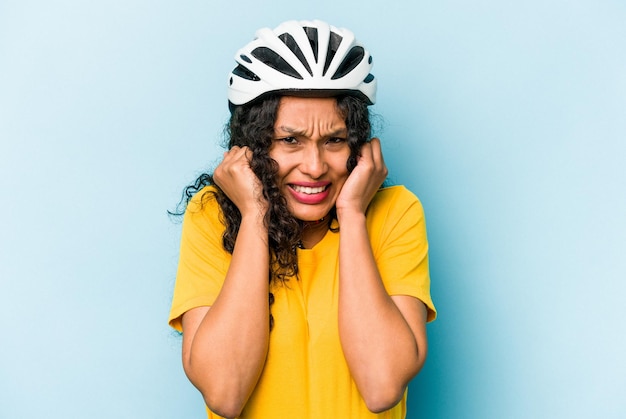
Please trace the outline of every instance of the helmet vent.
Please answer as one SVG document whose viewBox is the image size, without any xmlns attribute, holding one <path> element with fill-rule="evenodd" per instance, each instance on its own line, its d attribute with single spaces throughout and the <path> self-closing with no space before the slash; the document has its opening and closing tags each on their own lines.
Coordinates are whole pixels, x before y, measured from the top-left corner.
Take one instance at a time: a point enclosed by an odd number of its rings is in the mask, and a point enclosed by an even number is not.
<svg viewBox="0 0 626 419">
<path fill-rule="evenodd" d="M 312 76 L 313 74 L 309 65 L 302 51 L 295 40 L 292 35 L 288 33 L 284 33 L 278 37 L 294 54 L 305 67 L 309 74 Z"/>
<path fill-rule="evenodd" d="M 331 32 L 327 51 L 326 59 L 323 72 L 323 75 L 325 75 L 341 43 L 343 38 L 339 35 L 334 32 Z"/>
<path fill-rule="evenodd" d="M 307 27 L 302 27 L 305 32 L 309 40 L 314 56 L 316 62 L 318 61 L 319 49 L 318 37 L 318 33 L 317 28 Z"/>
<path fill-rule="evenodd" d="M 243 66 L 242 65 L 238 65 L 232 72 L 233 74 L 248 80 L 257 81 L 261 80 L 260 79 L 257 75 Z"/>
<path fill-rule="evenodd" d="M 371 74 L 368 74 L 364 80 L 365 83 L 369 83 L 374 80 L 375 76 L 370 73 Z"/>
<path fill-rule="evenodd" d="M 343 77 L 348 74 L 363 60 L 365 53 L 363 48 L 359 46 L 354 46 L 346 56 L 340 65 L 335 73 L 331 78 L 333 80 Z"/>
<path fill-rule="evenodd" d="M 282 57 L 272 50 L 266 47 L 256 47 L 251 53 L 251 55 L 270 67 L 286 75 L 302 80 L 303 78 L 290 64 L 285 61 Z"/>
</svg>

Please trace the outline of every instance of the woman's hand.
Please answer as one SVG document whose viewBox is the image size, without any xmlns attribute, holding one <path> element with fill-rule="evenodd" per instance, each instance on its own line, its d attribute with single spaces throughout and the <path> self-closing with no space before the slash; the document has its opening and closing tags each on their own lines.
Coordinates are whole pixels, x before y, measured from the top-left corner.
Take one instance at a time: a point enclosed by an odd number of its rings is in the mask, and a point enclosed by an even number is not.
<svg viewBox="0 0 626 419">
<path fill-rule="evenodd" d="M 269 346 L 269 309 L 268 302 L 269 288 L 268 273 L 270 269 L 268 235 L 263 216 L 266 212 L 267 204 L 262 197 L 262 184 L 250 167 L 251 151 L 246 147 L 234 147 L 224 154 L 224 159 L 214 171 L 213 178 L 216 183 L 240 210 L 242 216 L 230 262 L 219 294 L 211 306 L 201 306 L 188 311 L 183 316 L 183 364 L 185 372 L 191 381 L 201 392 L 207 406 L 221 417 L 239 417 L 258 381 L 265 364 Z M 192 242 L 188 246 L 202 253 L 201 243 Z"/>
<path fill-rule="evenodd" d="M 252 157 L 252 151 L 247 147 L 240 147 L 236 146 L 224 153 L 224 159 L 215 170 L 213 176 L 214 181 L 238 208 L 242 215 L 258 213 L 264 214 L 267 210 L 267 203 L 262 194 L 262 186 L 260 181 L 250 167 L 250 161 Z"/>
<path fill-rule="evenodd" d="M 363 146 L 357 165 L 345 182 L 336 203 L 337 215 L 340 227 L 339 244 L 339 270 L 338 315 L 339 334 L 343 353 L 352 377 L 369 410 L 373 412 L 382 412 L 394 406 L 402 399 L 409 381 L 417 374 L 424 362 L 427 349 L 426 326 L 427 311 L 423 303 L 414 297 L 403 295 L 389 296 L 372 249 L 365 212 L 369 204 L 387 175 L 387 169 L 382 156 L 380 141 L 375 138 Z M 383 257 L 384 251 L 377 254 L 388 263 L 392 263 Z"/>
<path fill-rule="evenodd" d="M 364 214 L 370 202 L 385 179 L 388 173 L 388 171 L 383 159 L 380 140 L 374 137 L 371 141 L 364 144 L 361 150 L 361 154 L 357 159 L 357 164 L 356 166 L 344 184 L 336 202 L 337 215 L 340 218 L 342 214 L 349 213 L 360 213 Z"/>
</svg>

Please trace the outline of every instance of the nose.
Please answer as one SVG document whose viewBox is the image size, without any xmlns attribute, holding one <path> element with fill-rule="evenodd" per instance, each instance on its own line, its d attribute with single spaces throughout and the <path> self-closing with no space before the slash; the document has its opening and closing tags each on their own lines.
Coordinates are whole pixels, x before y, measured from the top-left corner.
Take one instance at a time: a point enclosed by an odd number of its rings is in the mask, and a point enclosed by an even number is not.
<svg viewBox="0 0 626 419">
<path fill-rule="evenodd" d="M 307 175 L 313 179 L 318 179 L 326 173 L 328 166 L 325 157 L 324 151 L 316 145 L 311 145 L 305 149 L 302 156 L 302 160 L 300 164 L 300 169 L 302 173 Z"/>
</svg>

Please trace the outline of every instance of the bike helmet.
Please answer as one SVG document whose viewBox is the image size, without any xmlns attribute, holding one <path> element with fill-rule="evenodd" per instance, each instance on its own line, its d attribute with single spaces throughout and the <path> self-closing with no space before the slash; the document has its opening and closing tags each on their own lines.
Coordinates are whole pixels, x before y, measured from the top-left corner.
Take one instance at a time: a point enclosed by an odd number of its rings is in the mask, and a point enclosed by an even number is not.
<svg viewBox="0 0 626 419">
<path fill-rule="evenodd" d="M 351 31 L 337 28 L 319 20 L 312 21 L 286 21 L 273 30 L 265 27 L 257 31 L 255 39 L 237 52 L 235 58 L 238 65 L 229 75 L 228 99 L 230 107 L 246 104 L 269 93 L 282 93 L 303 96 L 332 96 L 345 93 L 357 96 L 371 106 L 375 101 L 377 79 L 370 73 L 372 66 L 372 57 L 356 39 Z"/>
</svg>

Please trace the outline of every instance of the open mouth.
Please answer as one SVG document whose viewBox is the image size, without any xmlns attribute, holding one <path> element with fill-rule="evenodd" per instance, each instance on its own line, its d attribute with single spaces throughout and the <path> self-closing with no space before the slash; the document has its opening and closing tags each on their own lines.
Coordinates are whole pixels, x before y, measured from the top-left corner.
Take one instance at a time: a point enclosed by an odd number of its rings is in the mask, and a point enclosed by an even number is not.
<svg viewBox="0 0 626 419">
<path fill-rule="evenodd" d="M 296 192 L 306 194 L 308 195 L 317 194 L 324 192 L 330 185 L 321 186 L 315 187 L 311 187 L 292 184 L 289 184 L 290 188 L 294 190 Z"/>
</svg>

